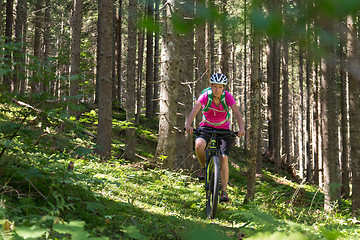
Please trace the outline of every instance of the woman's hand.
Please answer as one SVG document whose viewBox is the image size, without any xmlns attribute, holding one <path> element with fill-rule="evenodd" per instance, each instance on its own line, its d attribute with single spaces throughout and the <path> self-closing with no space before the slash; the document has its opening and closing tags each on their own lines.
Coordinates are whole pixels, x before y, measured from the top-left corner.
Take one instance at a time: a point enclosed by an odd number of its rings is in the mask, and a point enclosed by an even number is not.
<svg viewBox="0 0 360 240">
<path fill-rule="evenodd" d="M 239 131 L 238 132 L 238 137 L 240 138 L 245 135 L 245 131 L 243 127 L 240 127 Z"/>
<path fill-rule="evenodd" d="M 185 127 L 187 132 L 191 135 L 192 133 L 193 135 L 193 127 L 189 125 L 186 125 Z"/>
</svg>

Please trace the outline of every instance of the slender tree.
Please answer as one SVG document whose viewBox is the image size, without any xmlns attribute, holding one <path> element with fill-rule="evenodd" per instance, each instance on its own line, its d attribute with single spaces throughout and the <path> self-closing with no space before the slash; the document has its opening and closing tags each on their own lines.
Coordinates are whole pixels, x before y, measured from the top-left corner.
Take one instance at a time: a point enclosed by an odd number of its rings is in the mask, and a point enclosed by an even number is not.
<svg viewBox="0 0 360 240">
<path fill-rule="evenodd" d="M 136 95 L 135 92 L 136 70 L 136 27 L 137 9 L 136 0 L 130 0 L 129 3 L 128 29 L 128 34 L 127 57 L 127 67 L 126 88 L 127 92 L 126 103 L 126 120 L 131 124 L 126 130 L 127 140 L 125 151 L 125 157 L 130 160 L 135 161 L 135 148 L 136 144 L 135 131 L 133 124 L 135 123 L 135 99 Z"/>
<path fill-rule="evenodd" d="M 212 73 L 213 74 L 215 70 L 215 53 L 214 55 L 215 47 L 215 34 L 214 23 L 213 21 L 209 21 L 208 23 L 207 21 L 206 32 L 206 58 L 206 67 L 209 69 L 207 79 L 209 79 Z M 206 7 L 210 9 L 214 9 L 215 7 L 214 0 L 206 0 Z"/>
<path fill-rule="evenodd" d="M 177 140 L 178 145 L 177 148 L 176 168 L 191 169 L 196 161 L 192 158 L 193 154 L 193 136 L 183 133 L 182 129 L 185 125 L 187 119 L 193 105 L 193 101 L 192 88 L 194 76 L 193 70 L 194 62 L 194 27 L 190 19 L 194 19 L 194 0 L 186 0 L 186 4 L 180 5 L 179 13 L 184 23 L 191 26 L 189 30 L 179 36 L 179 53 L 178 57 L 179 65 L 179 80 L 180 82 L 178 92 L 178 117 L 177 121 L 179 130 Z"/>
<path fill-rule="evenodd" d="M 290 104 L 289 93 L 290 95 L 289 86 L 289 74 L 288 70 L 289 64 L 289 51 L 288 42 L 287 40 L 283 40 L 282 44 L 283 48 L 283 52 L 282 73 L 283 78 L 282 87 L 282 131 L 283 135 L 282 142 L 283 147 L 282 150 L 282 155 L 284 155 L 284 161 L 286 165 L 286 166 L 290 166 L 291 160 L 291 148 L 290 144 L 291 140 L 290 135 Z"/>
<path fill-rule="evenodd" d="M 299 132 L 298 136 L 299 148 L 299 155 L 298 162 L 300 177 L 303 178 L 304 176 L 304 172 L 306 168 L 304 158 L 304 133 L 305 135 L 304 126 L 304 48 L 300 42 L 299 47 L 299 77 L 298 75 L 299 83 L 299 111 L 298 115 L 299 119 Z"/>
<path fill-rule="evenodd" d="M 275 171 L 278 172 L 280 171 L 282 161 L 280 152 L 281 146 L 280 134 L 281 128 L 281 121 L 280 114 L 281 116 L 280 107 L 280 41 L 276 39 L 273 42 L 273 52 L 274 50 L 273 57 L 273 92 L 274 92 L 273 96 L 274 106 L 273 112 L 274 112 L 273 120 L 273 124 L 274 142 L 273 155 L 275 162 Z M 279 6 L 277 2 L 276 2 L 275 6 Z"/>
<path fill-rule="evenodd" d="M 98 0 L 98 36 L 99 50 L 98 65 L 99 75 L 98 106 L 98 115 L 97 138 L 97 147 L 102 160 L 105 161 L 111 157 L 112 124 L 112 89 L 113 49 L 113 0 Z"/>
<path fill-rule="evenodd" d="M 13 7 L 14 1 L 12 0 L 7 0 L 6 5 L 6 19 L 5 38 L 5 43 L 9 44 L 12 40 L 13 12 Z M 12 85 L 13 83 L 10 74 L 6 74 L 4 78 L 4 82 L 8 91 L 11 91 L 12 89 Z M 11 69 L 12 61 L 12 55 L 10 51 L 11 50 L 8 50 L 5 55 L 5 61 L 9 69 L 10 67 Z"/>
<path fill-rule="evenodd" d="M 348 123 L 348 85 L 346 69 L 345 65 L 346 53 L 346 24 L 344 20 L 342 20 L 339 27 L 340 31 L 339 33 L 340 37 L 339 55 L 340 59 L 340 70 L 341 92 L 341 141 L 342 145 L 341 164 L 342 182 L 342 186 L 341 193 L 344 198 L 350 198 L 350 180 L 349 157 L 349 141 L 348 130 L 349 132 Z"/>
<path fill-rule="evenodd" d="M 281 128 L 280 113 L 280 40 L 274 37 L 270 37 L 269 41 L 268 79 L 268 84 L 270 93 L 269 96 L 269 106 L 270 112 L 269 120 L 270 118 L 269 129 L 269 146 L 271 155 L 271 159 L 275 162 L 275 171 L 278 172 L 281 166 L 281 159 L 280 150 L 281 146 L 280 135 Z M 278 9 L 281 7 L 278 0 L 274 0 L 268 3 L 268 7 L 271 14 L 279 14 Z"/>
<path fill-rule="evenodd" d="M 140 117 L 142 106 L 143 105 L 142 100 L 142 92 L 143 72 L 143 67 L 144 53 L 143 55 L 144 49 L 144 39 L 145 33 L 144 35 L 144 30 L 143 28 L 139 30 L 138 35 L 138 50 L 137 65 L 137 69 L 136 74 L 137 72 L 136 83 L 136 94 L 137 92 L 136 101 L 136 114 L 135 121 L 138 125 Z"/>
<path fill-rule="evenodd" d="M 356 24 L 354 22 L 354 16 L 347 16 L 347 23 L 348 39 L 347 43 L 348 53 L 348 64 L 347 68 L 349 75 L 349 111 L 350 133 L 351 158 L 352 180 L 352 211 L 354 216 L 360 216 L 360 120 L 360 93 L 358 67 L 359 55 L 358 37 L 358 32 L 356 28 Z"/>
<path fill-rule="evenodd" d="M 153 115 L 157 114 L 159 110 L 159 76 L 160 60 L 159 62 L 160 56 L 160 49 L 159 44 L 160 34 L 159 32 L 155 32 L 154 43 L 154 68 L 153 97 L 153 107 L 152 105 L 153 112 L 152 116 Z M 158 22 L 160 21 L 160 15 L 159 10 L 160 0 L 155 0 L 155 13 L 154 18 L 155 16 L 155 21 Z"/>
<path fill-rule="evenodd" d="M 153 116 L 153 104 L 152 99 L 153 101 L 154 81 L 154 36 L 153 31 L 149 28 L 147 28 L 146 31 L 146 111 L 145 115 L 148 119 L 149 118 Z M 147 6 L 147 17 L 151 19 L 153 19 L 154 15 L 154 4 L 148 3 Z"/>
<path fill-rule="evenodd" d="M 44 17 L 43 31 L 43 35 L 42 54 L 43 54 L 42 59 L 42 70 L 43 76 L 47 76 L 49 77 L 42 78 L 40 81 L 40 90 L 43 92 L 48 92 L 49 90 L 49 86 L 50 80 L 49 73 L 47 69 L 49 69 L 49 62 L 51 50 L 50 34 L 51 18 L 51 7 L 52 5 L 51 0 L 45 2 Z"/>
<path fill-rule="evenodd" d="M 206 24 L 197 24 L 195 32 L 195 41 L 196 39 L 195 46 L 195 87 L 194 98 L 198 98 L 203 89 L 205 89 L 207 85 L 207 73 L 208 69 L 206 69 L 206 49 L 205 36 Z M 205 0 L 196 0 L 196 14 L 200 14 L 205 7 Z M 202 114 L 198 114 L 195 121 L 198 127 L 202 119 Z"/>
<path fill-rule="evenodd" d="M 230 50 L 228 36 L 228 23 L 224 20 L 221 25 L 221 51 L 220 60 L 221 72 L 226 75 L 230 77 L 229 74 L 229 68 Z M 228 12 L 227 11 L 227 0 L 221 0 L 221 12 L 223 16 L 223 19 L 227 19 Z"/>
<path fill-rule="evenodd" d="M 26 75 L 25 68 L 26 38 L 25 39 L 26 33 L 27 8 L 27 0 L 19 0 L 17 4 L 16 9 L 17 15 L 16 13 L 15 30 L 15 42 L 23 47 L 20 48 L 22 49 L 18 49 L 14 56 L 15 63 L 14 86 L 14 90 L 19 91 L 23 93 Z"/>
<path fill-rule="evenodd" d="M 317 186 L 321 186 L 320 185 L 322 178 L 320 178 L 321 158 L 321 130 L 320 109 L 320 84 L 318 70 L 318 63 L 315 62 L 314 73 L 314 82 L 315 80 L 314 87 L 314 139 L 315 137 L 314 144 L 315 142 L 314 151 L 314 182 Z"/>
<path fill-rule="evenodd" d="M 162 37 L 161 63 L 161 75 L 160 98 L 159 135 L 158 143 L 156 153 L 156 157 L 163 159 L 163 166 L 172 170 L 175 166 L 177 143 L 176 145 L 177 127 L 177 117 L 178 103 L 177 105 L 179 84 L 178 80 L 179 78 L 179 65 L 178 54 L 180 53 L 179 48 L 179 40 L 174 28 L 172 21 L 172 18 L 178 13 L 179 1 L 173 0 L 168 0 L 164 9 Z"/>
<path fill-rule="evenodd" d="M 252 63 L 251 67 L 250 104 L 250 121 L 251 123 L 249 136 L 250 144 L 249 142 L 250 150 L 250 160 L 248 173 L 247 186 L 247 193 L 244 202 L 246 203 L 254 200 L 255 192 L 256 174 L 257 168 L 257 161 L 261 156 L 258 155 L 259 141 L 261 134 L 261 119 L 260 115 L 261 97 L 261 81 L 260 74 L 261 74 L 260 61 L 261 49 L 260 32 L 254 27 L 252 37 Z M 260 9 L 261 5 L 259 1 L 255 1 L 253 6 L 254 10 Z"/>
<path fill-rule="evenodd" d="M 248 127 L 248 117 L 247 104 L 248 94 L 247 89 L 248 89 L 247 85 L 248 73 L 247 64 L 248 60 L 248 51 L 247 46 L 248 42 L 247 33 L 247 21 L 248 23 L 247 14 L 248 16 L 247 0 L 244 0 L 244 8 L 243 6 L 244 12 L 243 16 L 244 20 L 244 34 L 243 32 L 244 38 L 244 44 L 243 65 L 243 92 L 244 92 L 243 97 L 244 113 L 243 111 L 245 131 Z M 244 148 L 247 149 L 248 147 L 248 131 L 245 132 L 244 141 Z"/>
<path fill-rule="evenodd" d="M 35 30 L 34 37 L 34 42 L 33 46 L 34 52 L 34 56 L 35 64 L 39 64 L 41 61 L 41 34 L 42 26 L 43 20 L 42 22 L 43 14 L 43 0 L 36 0 L 35 5 L 35 11 L 34 26 Z M 37 68 L 33 73 L 31 80 L 31 92 L 34 93 L 39 93 L 40 91 L 40 83 L 39 85 L 40 80 L 39 77 L 40 69 L 38 66 Z"/>
<path fill-rule="evenodd" d="M 82 16 L 82 0 L 74 0 L 73 5 L 73 9 L 71 25 L 72 32 L 71 47 L 71 62 L 70 93 L 71 101 L 75 106 L 79 100 L 78 94 L 79 96 L 79 91 L 80 69 L 80 50 L 81 38 Z M 70 106 L 70 113 L 77 116 L 77 111 Z"/>
<path fill-rule="evenodd" d="M 122 14 L 122 7 L 123 1 L 119 0 L 118 13 L 117 23 L 116 28 L 117 26 L 116 43 L 116 59 L 117 83 L 117 98 L 120 103 L 122 102 L 122 93 L 123 89 L 122 88 L 122 21 L 123 17 Z"/>
<path fill-rule="evenodd" d="M 324 192 L 325 196 L 324 205 L 324 209 L 328 211 L 331 210 L 335 203 L 340 203 L 341 184 L 339 164 L 338 131 L 337 99 L 337 91 L 336 89 L 337 85 L 335 75 L 335 68 L 333 63 L 335 47 L 332 43 L 331 45 L 325 35 L 320 40 L 326 50 L 326 56 L 323 56 L 321 65 L 322 71 L 321 87 L 322 93 L 322 131 L 323 151 L 324 173 Z M 320 23 L 324 31 L 326 31 L 330 34 L 334 34 L 334 22 L 323 15 Z"/>
<path fill-rule="evenodd" d="M 305 65 L 306 73 L 306 89 L 307 97 L 306 102 L 307 100 L 306 109 L 306 142 L 305 146 L 306 152 L 306 179 L 310 182 L 314 181 L 313 180 L 313 168 L 312 161 L 313 163 L 312 152 L 313 154 L 312 147 L 312 140 L 311 122 L 312 102 L 311 104 L 312 96 L 312 70 L 312 66 L 310 56 L 309 57 L 310 54 L 307 50 L 306 55 L 306 67 Z"/>
</svg>

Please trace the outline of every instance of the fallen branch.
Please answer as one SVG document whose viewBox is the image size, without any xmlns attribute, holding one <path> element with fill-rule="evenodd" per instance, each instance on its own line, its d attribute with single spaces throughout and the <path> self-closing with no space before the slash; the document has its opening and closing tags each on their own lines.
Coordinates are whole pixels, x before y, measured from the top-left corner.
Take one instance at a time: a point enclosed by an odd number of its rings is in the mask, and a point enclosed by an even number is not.
<svg viewBox="0 0 360 240">
<path fill-rule="evenodd" d="M 26 179 L 35 190 L 46 200 L 47 200 L 47 197 L 39 191 L 31 181 L 26 178 Z"/>
</svg>

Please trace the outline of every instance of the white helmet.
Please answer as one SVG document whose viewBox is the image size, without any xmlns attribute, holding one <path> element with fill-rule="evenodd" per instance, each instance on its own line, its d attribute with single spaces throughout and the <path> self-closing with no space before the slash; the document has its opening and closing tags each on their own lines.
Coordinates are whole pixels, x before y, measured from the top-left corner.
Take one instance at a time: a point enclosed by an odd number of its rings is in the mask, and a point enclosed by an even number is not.
<svg viewBox="0 0 360 240">
<path fill-rule="evenodd" d="M 226 85 L 228 82 L 227 78 L 224 74 L 218 73 L 216 73 L 212 75 L 210 79 L 210 83 L 219 84 L 221 84 Z"/>
</svg>

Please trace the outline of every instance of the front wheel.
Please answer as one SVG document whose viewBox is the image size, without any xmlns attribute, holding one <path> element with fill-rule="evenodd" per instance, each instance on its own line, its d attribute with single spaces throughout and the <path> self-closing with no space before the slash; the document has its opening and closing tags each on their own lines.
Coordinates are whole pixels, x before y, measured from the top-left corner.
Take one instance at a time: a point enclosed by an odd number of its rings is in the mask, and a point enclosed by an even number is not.
<svg viewBox="0 0 360 240">
<path fill-rule="evenodd" d="M 212 156 L 210 160 L 206 169 L 207 170 L 206 175 L 206 183 L 208 187 L 207 186 L 206 193 L 206 210 L 207 218 L 215 218 L 218 202 L 219 204 L 219 200 L 220 178 L 220 164 L 218 156 Z"/>
</svg>

